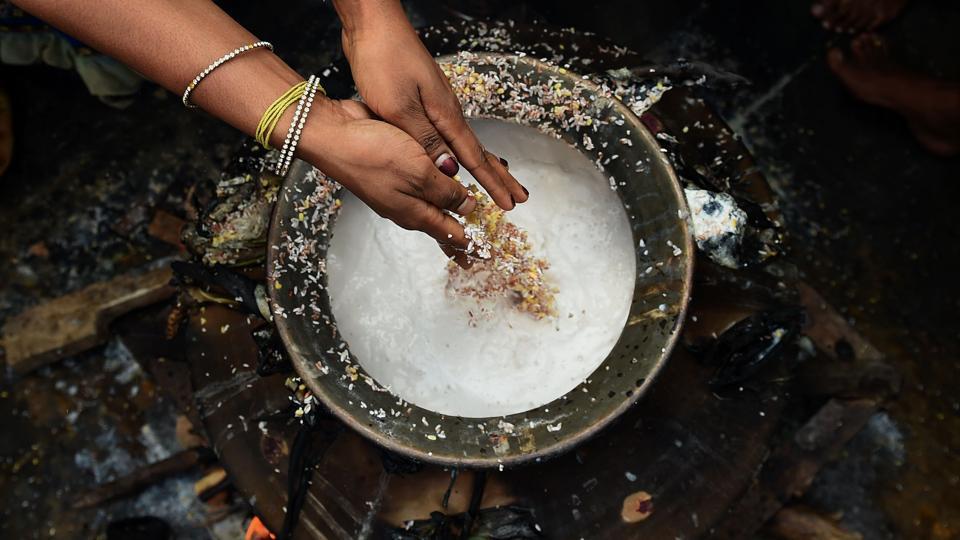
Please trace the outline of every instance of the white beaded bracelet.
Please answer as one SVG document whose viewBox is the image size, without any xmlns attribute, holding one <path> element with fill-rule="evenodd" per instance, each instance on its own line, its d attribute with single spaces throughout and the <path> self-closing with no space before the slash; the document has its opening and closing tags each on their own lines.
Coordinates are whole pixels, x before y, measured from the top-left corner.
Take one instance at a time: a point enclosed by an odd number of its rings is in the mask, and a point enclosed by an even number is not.
<svg viewBox="0 0 960 540">
<path fill-rule="evenodd" d="M 189 97 L 192 92 L 204 78 L 221 65 L 238 56 L 246 52 L 260 48 L 266 48 L 273 51 L 273 45 L 265 41 L 259 41 L 254 43 L 242 46 L 224 55 L 209 65 L 189 83 L 184 92 L 182 98 L 183 105 L 189 108 L 195 108 L 198 106 L 190 104 Z"/>
<path fill-rule="evenodd" d="M 307 81 L 307 85 L 295 111 L 277 163 L 276 173 L 280 176 L 285 176 L 292 162 L 297 145 L 317 91 L 320 87 L 320 81 L 315 75 L 311 75 Z"/>
<path fill-rule="evenodd" d="M 300 98 L 296 107 L 279 155 L 275 168 L 275 172 L 279 175 L 283 176 L 287 170 L 284 166 L 285 158 L 290 150 L 290 144 L 293 139 L 296 128 L 300 117 L 303 111 L 305 103 L 309 96 L 310 90 L 316 77 L 312 74 L 308 79 L 303 93 Z"/>
</svg>

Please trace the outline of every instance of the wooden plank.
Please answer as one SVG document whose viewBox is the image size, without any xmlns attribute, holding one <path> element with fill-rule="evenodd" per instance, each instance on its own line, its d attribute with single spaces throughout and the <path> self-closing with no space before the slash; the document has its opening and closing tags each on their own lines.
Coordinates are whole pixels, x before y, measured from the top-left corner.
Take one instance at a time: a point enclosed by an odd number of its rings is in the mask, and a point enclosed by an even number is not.
<svg viewBox="0 0 960 540">
<path fill-rule="evenodd" d="M 4 349 L 8 367 L 17 373 L 25 373 L 106 342 L 110 323 L 119 316 L 134 310 L 169 298 L 176 289 L 168 284 L 173 276 L 169 265 L 164 267 L 144 273 L 122 275 L 109 281 L 96 283 L 82 289 L 32 307 L 9 319 L 4 324 L 0 341 Z"/>
<path fill-rule="evenodd" d="M 152 220 L 149 224 L 147 230 L 148 235 L 176 248 L 184 252 L 185 248 L 181 241 L 181 232 L 186 223 L 184 220 L 163 210 L 157 210 Z"/>
<path fill-rule="evenodd" d="M 716 539 L 732 539 L 750 537 L 759 527 L 776 514 L 787 501 L 804 494 L 820 469 L 827 463 L 835 459 L 846 444 L 861 430 L 868 420 L 878 409 L 878 402 L 870 399 L 845 400 L 832 399 L 825 404 L 806 424 L 796 431 L 793 437 L 774 452 L 764 465 L 755 482 L 728 510 L 726 519 L 713 530 L 709 537 Z"/>
<path fill-rule="evenodd" d="M 845 346 L 849 348 L 849 353 L 853 358 L 861 360 L 883 360 L 883 354 L 851 327 L 847 320 L 829 304 L 815 289 L 805 282 L 799 281 L 796 286 L 800 296 L 800 301 L 806 311 L 808 320 L 803 332 L 812 339 L 817 347 L 834 359 L 843 358 L 844 352 L 839 347 Z"/>
</svg>

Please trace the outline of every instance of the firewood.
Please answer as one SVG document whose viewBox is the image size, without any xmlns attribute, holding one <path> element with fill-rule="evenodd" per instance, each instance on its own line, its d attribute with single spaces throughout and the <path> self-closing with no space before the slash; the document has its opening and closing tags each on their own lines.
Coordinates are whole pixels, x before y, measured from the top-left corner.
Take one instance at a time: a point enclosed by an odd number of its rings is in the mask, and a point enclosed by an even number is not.
<svg viewBox="0 0 960 540">
<path fill-rule="evenodd" d="M 173 475 L 188 471 L 199 465 L 212 461 L 214 457 L 212 451 L 206 448 L 199 447 L 182 451 L 165 459 L 146 466 L 129 475 L 102 485 L 82 495 L 74 501 L 73 506 L 78 509 L 95 507 L 114 499 L 135 494 L 153 484 Z"/>
<path fill-rule="evenodd" d="M 169 298 L 175 291 L 169 284 L 173 274 L 168 266 L 157 269 L 143 273 L 121 275 L 109 281 L 96 283 L 82 289 L 32 307 L 7 320 L 2 329 L 0 343 L 5 351 L 7 365 L 14 371 L 22 374 L 104 343 L 108 339 L 109 324 L 118 317 L 131 311 Z"/>
<path fill-rule="evenodd" d="M 783 507 L 767 524 L 764 529 L 766 533 L 783 540 L 862 540 L 862 535 L 847 530 L 840 526 L 837 521 L 829 516 L 825 516 L 810 508 L 797 505 Z"/>
</svg>

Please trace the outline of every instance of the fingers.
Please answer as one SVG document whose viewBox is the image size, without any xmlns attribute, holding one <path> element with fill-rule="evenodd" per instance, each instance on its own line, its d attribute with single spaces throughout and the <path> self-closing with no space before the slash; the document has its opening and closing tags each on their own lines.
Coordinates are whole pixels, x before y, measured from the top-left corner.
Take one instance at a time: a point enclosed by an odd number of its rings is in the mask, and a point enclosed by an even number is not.
<svg viewBox="0 0 960 540">
<path fill-rule="evenodd" d="M 454 176 L 459 170 L 459 166 L 454 155 L 442 136 L 428 118 L 419 97 L 410 97 L 400 113 L 389 119 L 394 124 L 416 140 L 424 148 L 434 165 L 448 177 Z"/>
<path fill-rule="evenodd" d="M 435 124 L 453 149 L 461 164 L 465 166 L 496 203 L 500 207 L 506 210 L 512 210 L 517 203 L 525 202 L 528 198 L 527 192 L 509 172 L 506 166 L 494 155 L 484 150 L 480 143 L 459 112 L 453 117 L 448 116 L 441 120 L 435 120 Z"/>
<path fill-rule="evenodd" d="M 448 177 L 452 177 L 456 175 L 459 170 L 459 166 L 454 156 L 448 152 L 442 152 L 434 161 L 435 166 Z"/>
<path fill-rule="evenodd" d="M 507 210 L 513 209 L 518 202 L 525 202 L 528 198 L 527 192 L 496 157 L 485 151 L 474 133 L 465 120 L 459 103 L 447 84 L 446 80 L 441 74 L 435 87 L 421 95 L 429 119 L 452 149 L 460 164 L 467 168 L 474 177 L 500 207 Z"/>
<path fill-rule="evenodd" d="M 440 244 L 453 247 L 460 250 L 466 250 L 468 246 L 468 241 L 464 233 L 463 227 L 456 219 L 440 210 L 440 209 L 425 202 L 421 201 L 420 209 L 416 211 L 419 215 L 419 229 L 434 238 Z"/>
<path fill-rule="evenodd" d="M 413 222 L 408 225 L 401 224 L 401 226 L 422 231 L 435 239 L 447 257 L 452 258 L 460 267 L 468 268 L 470 264 L 467 250 L 469 242 L 464 233 L 463 226 L 454 218 L 444 212 L 439 208 L 419 199 L 412 199 L 411 204 L 411 212 L 413 216 Z"/>
<path fill-rule="evenodd" d="M 491 164 L 486 152 L 469 129 L 465 127 L 457 129 L 461 132 L 449 136 L 453 147 L 460 160 L 478 182 L 483 187 L 498 206 L 506 210 L 512 210 L 515 206 L 517 201 L 513 193 L 505 184 L 501 177 Z"/>
<path fill-rule="evenodd" d="M 459 170 L 459 163 L 463 163 L 482 187 L 486 190 L 497 205 L 506 210 L 511 210 L 519 203 L 528 200 L 528 192 L 509 172 L 506 162 L 484 150 L 463 117 L 460 106 L 437 65 L 438 76 L 432 87 L 426 90 L 418 89 L 418 95 L 409 97 L 404 104 L 386 119 L 412 137 L 422 146 L 433 163 L 434 167 L 448 177 L 454 176 Z M 460 186 L 451 187 L 447 182 L 431 181 L 424 193 L 427 200 L 440 208 L 459 213 L 469 213 L 473 208 L 460 206 L 470 203 L 464 189 Z M 453 189 L 459 198 L 453 203 Z"/>
<path fill-rule="evenodd" d="M 462 215 L 467 215 L 475 209 L 477 203 L 475 199 L 461 183 L 447 176 L 443 173 L 435 169 L 431 169 L 428 177 L 424 179 L 421 189 L 424 200 L 441 209 L 447 210 Z"/>
</svg>

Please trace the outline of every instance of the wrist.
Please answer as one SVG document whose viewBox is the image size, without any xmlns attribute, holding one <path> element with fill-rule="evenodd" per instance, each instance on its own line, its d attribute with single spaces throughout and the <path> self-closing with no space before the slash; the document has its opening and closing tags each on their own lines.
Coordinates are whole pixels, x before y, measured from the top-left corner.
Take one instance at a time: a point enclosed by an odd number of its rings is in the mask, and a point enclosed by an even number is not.
<svg viewBox="0 0 960 540">
<path fill-rule="evenodd" d="M 296 156 L 327 172 L 330 153 L 329 142 L 336 139 L 335 131 L 337 126 L 343 126 L 346 120 L 342 114 L 339 100 L 334 100 L 324 96 L 317 96 L 315 100 L 303 129 Z"/>
<path fill-rule="evenodd" d="M 394 24 L 398 22 L 407 23 L 406 15 L 399 0 L 334 0 L 333 4 L 341 20 L 344 38 L 348 40 L 353 40 L 366 33 L 380 29 L 385 25 Z"/>
</svg>

